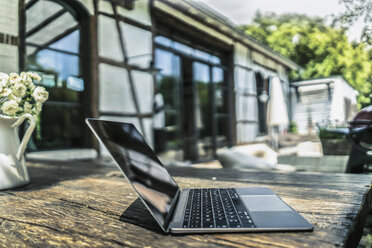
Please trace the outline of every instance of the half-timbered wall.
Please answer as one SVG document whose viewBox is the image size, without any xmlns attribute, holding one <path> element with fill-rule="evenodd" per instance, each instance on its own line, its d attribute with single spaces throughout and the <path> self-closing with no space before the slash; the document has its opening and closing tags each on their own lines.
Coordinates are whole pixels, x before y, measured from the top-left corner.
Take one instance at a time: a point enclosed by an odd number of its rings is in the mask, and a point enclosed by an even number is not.
<svg viewBox="0 0 372 248">
<path fill-rule="evenodd" d="M 104 119 L 112 119 L 134 123 L 150 144 L 153 144 L 152 119 L 153 115 L 154 82 L 156 71 L 154 63 L 153 31 L 151 9 L 151 0 L 139 0 L 133 1 L 133 8 L 129 8 L 119 1 L 99 0 L 78 0 L 70 2 L 77 2 L 84 6 L 91 16 L 90 21 L 90 56 L 91 60 L 90 71 L 91 87 L 91 98 L 94 115 Z M 233 107 L 230 111 L 234 117 L 233 135 L 234 143 L 240 144 L 252 141 L 258 136 L 258 117 L 256 80 L 254 76 L 258 73 L 267 80 L 274 76 L 278 76 L 282 80 L 284 93 L 288 94 L 287 68 L 293 68 L 294 65 L 251 40 L 243 37 L 237 32 L 231 32 L 231 24 L 224 24 L 225 19 L 217 16 L 210 15 L 211 11 L 203 7 L 198 9 L 193 2 L 176 0 L 154 0 L 152 4 L 155 8 L 160 9 L 171 17 L 181 21 L 200 32 L 204 32 L 227 46 L 231 47 L 233 59 L 230 72 L 231 98 Z M 3 0 L 0 4 L 1 11 L 0 16 L 0 71 L 6 72 L 19 71 L 19 65 L 23 62 L 18 60 L 18 47 L 22 50 L 22 42 L 18 38 L 18 24 L 22 17 L 18 15 L 18 3 L 22 1 L 27 5 L 35 0 Z M 189 7 L 194 11 L 183 11 Z M 25 51 L 19 50 L 21 56 Z"/>
<path fill-rule="evenodd" d="M 99 77 L 98 84 L 98 105 L 100 118 L 105 119 L 113 119 L 133 123 L 145 137 L 150 144 L 152 144 L 152 111 L 154 92 L 154 86 L 153 77 L 151 73 L 151 62 L 153 57 L 152 50 L 151 18 L 149 12 L 149 0 L 134 1 L 134 8 L 130 10 L 107 1 L 98 1 L 96 12 L 98 20 L 98 73 Z"/>
</svg>

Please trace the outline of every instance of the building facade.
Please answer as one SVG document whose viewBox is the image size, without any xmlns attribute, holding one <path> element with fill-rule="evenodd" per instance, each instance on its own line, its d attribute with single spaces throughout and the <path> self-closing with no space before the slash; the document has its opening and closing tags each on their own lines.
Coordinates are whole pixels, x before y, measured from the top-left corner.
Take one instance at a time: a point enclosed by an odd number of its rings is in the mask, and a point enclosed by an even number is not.
<svg viewBox="0 0 372 248">
<path fill-rule="evenodd" d="M 84 117 L 96 117 L 134 123 L 150 144 L 163 153 L 170 159 L 199 161 L 213 158 L 217 148 L 251 142 L 258 136 L 267 134 L 266 114 L 267 97 L 270 93 L 270 79 L 277 76 L 281 81 L 284 94 L 289 95 L 288 71 L 299 69 L 298 65 L 274 52 L 240 31 L 226 18 L 203 4 L 186 0 L 5 0 L 0 2 L 2 12 L 0 18 L 0 71 L 9 73 L 30 70 L 39 72 L 42 76 L 41 84 L 50 92 L 50 98 L 45 105 L 29 149 L 33 151 L 89 147 L 100 148 L 84 124 Z"/>
<path fill-rule="evenodd" d="M 339 125 L 344 124 L 352 119 L 357 113 L 357 97 L 359 93 L 341 76 L 334 76 L 330 77 L 294 82 L 291 83 L 291 98 L 292 120 L 297 124 L 299 134 L 306 134 L 312 131 L 316 132 L 315 124 L 319 124 L 322 125 L 339 123 Z"/>
</svg>

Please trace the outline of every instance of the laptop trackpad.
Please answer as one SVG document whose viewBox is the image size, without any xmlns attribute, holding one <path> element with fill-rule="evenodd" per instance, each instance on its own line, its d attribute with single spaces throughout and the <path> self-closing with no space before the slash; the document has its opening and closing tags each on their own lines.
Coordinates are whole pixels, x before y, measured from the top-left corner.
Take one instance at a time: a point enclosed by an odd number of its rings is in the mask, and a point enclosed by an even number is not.
<svg viewBox="0 0 372 248">
<path fill-rule="evenodd" d="M 294 211 L 289 207 L 280 199 L 275 195 L 241 195 L 241 197 L 244 203 L 250 212 L 259 211 Z"/>
</svg>

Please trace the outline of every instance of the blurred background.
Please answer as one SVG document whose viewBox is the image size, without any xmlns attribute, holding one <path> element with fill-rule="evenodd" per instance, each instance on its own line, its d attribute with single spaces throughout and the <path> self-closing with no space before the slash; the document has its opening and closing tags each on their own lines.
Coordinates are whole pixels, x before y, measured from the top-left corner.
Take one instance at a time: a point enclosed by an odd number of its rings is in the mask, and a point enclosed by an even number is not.
<svg viewBox="0 0 372 248">
<path fill-rule="evenodd" d="M 301 153 L 297 145 L 306 141 L 304 153 L 322 156 L 325 143 L 318 137 L 337 138 L 321 130 L 331 127 L 344 128 L 360 109 L 371 104 L 372 57 L 371 42 L 371 2 L 362 0 L 318 1 L 263 1 L 258 3 L 254 1 L 128 0 L 17 0 L 3 0 L 0 4 L 2 11 L 0 15 L 0 68 L 2 72 L 37 71 L 42 77 L 41 83 L 50 93 L 50 97 L 38 119 L 37 129 L 28 147 L 29 154 L 47 151 L 90 156 L 107 156 L 107 152 L 95 140 L 84 124 L 84 118 L 91 117 L 124 121 L 134 123 L 157 153 L 166 161 L 190 161 L 190 163 L 215 160 L 220 149 L 241 145 L 263 143 L 278 153 L 284 148 L 282 155 L 297 155 Z M 345 156 L 349 151 L 341 146 L 340 151 Z"/>
</svg>

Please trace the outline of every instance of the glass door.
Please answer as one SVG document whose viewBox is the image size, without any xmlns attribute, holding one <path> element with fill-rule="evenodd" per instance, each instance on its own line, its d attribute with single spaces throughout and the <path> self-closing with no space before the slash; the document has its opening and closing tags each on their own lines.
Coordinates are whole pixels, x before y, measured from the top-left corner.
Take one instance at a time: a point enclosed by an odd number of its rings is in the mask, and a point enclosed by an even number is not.
<svg viewBox="0 0 372 248">
<path fill-rule="evenodd" d="M 229 88 L 227 82 L 226 69 L 221 63 L 220 57 L 188 45 L 177 42 L 161 36 L 157 36 L 155 40 L 157 48 L 155 55 L 155 67 L 160 69 L 157 79 L 157 89 L 155 99 L 160 92 L 164 99 L 165 123 L 166 137 L 163 139 L 155 133 L 155 148 L 158 140 L 164 140 L 167 146 L 162 155 L 166 153 L 165 159 L 172 158 L 178 160 L 203 161 L 214 159 L 217 148 L 230 145 L 231 138 L 230 131 L 230 113 L 229 109 L 230 103 L 228 100 L 229 92 Z"/>
<path fill-rule="evenodd" d="M 157 76 L 155 92 L 155 99 L 162 99 L 162 106 L 158 106 L 159 110 L 155 110 L 154 125 L 154 149 L 157 154 L 162 154 L 165 159 L 176 160 L 183 160 L 183 146 L 181 134 L 180 99 L 180 86 L 179 86 L 181 78 L 180 71 L 181 62 L 180 57 L 170 52 L 160 49 L 156 49 L 156 57 L 155 64 L 156 68 L 160 69 L 160 72 Z M 160 131 L 157 131 L 156 122 L 162 123 L 164 130 Z"/>
<path fill-rule="evenodd" d="M 196 130 L 195 135 L 198 160 L 203 160 L 212 158 L 213 156 L 214 147 L 212 138 L 214 132 L 214 128 L 212 124 L 213 114 L 213 102 L 214 98 L 212 94 L 211 81 L 211 67 L 205 64 L 198 62 L 193 62 L 193 82 L 195 86 L 194 99 L 194 111 L 193 111 L 195 122 L 195 126 Z"/>
</svg>

